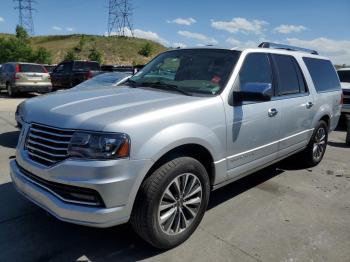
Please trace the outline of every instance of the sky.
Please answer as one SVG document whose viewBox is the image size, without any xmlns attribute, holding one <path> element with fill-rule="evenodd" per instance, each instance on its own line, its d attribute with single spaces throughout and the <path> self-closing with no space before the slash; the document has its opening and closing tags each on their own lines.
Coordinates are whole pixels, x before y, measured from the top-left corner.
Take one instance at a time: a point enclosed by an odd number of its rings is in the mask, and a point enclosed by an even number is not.
<svg viewBox="0 0 350 262">
<path fill-rule="evenodd" d="M 350 0 L 295 0 L 291 1 L 275 0 L 218 0 L 212 1 L 178 0 L 174 1 L 158 0 L 132 0 L 133 14 L 132 19 L 135 37 L 151 39 L 169 47 L 192 47 L 211 44 L 222 47 L 256 47 L 261 41 L 268 41 L 294 45 L 315 49 L 323 55 L 330 57 L 335 64 L 350 64 Z M 36 0 L 33 16 L 35 35 L 68 34 L 80 33 L 105 35 L 107 31 L 108 13 L 108 0 Z M 11 0 L 0 0 L 0 33 L 13 33 L 18 21 L 18 10 L 14 9 L 15 2 Z"/>
</svg>

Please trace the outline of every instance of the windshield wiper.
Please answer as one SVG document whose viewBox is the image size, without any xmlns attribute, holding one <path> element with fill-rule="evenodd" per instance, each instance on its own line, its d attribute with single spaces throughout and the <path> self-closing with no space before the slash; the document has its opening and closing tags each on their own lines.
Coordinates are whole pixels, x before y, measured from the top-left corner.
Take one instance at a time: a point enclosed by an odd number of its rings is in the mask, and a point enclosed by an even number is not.
<svg viewBox="0 0 350 262">
<path fill-rule="evenodd" d="M 170 90 L 176 91 L 183 94 L 188 96 L 192 96 L 192 94 L 179 88 L 177 85 L 169 84 L 163 82 L 157 81 L 159 82 L 153 82 L 155 83 L 149 82 L 145 82 L 141 83 L 142 86 L 146 86 L 158 88 L 164 88 Z"/>
</svg>

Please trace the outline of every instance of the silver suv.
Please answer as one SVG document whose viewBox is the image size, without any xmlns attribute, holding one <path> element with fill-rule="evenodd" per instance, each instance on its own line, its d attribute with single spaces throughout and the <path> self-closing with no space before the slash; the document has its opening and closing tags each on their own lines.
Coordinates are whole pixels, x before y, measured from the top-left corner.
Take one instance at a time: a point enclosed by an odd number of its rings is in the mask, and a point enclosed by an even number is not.
<svg viewBox="0 0 350 262">
<path fill-rule="evenodd" d="M 28 92 L 37 92 L 44 93 L 52 91 L 52 87 L 50 75 L 47 71 L 42 65 L 30 63 L 12 62 L 3 65 L 0 69 L 0 89 L 6 89 L 9 96 L 12 97 L 19 93 Z"/>
<path fill-rule="evenodd" d="M 198 226 L 205 212 L 211 191 L 298 152 L 302 153 L 304 161 L 310 166 L 315 166 L 321 161 L 326 149 L 328 133 L 336 127 L 340 116 L 341 89 L 337 74 L 329 59 L 320 56 L 314 51 L 264 43 L 259 49 L 233 50 L 213 48 L 181 49 L 164 52 L 155 58 L 121 87 L 97 87 L 88 91 L 70 90 L 28 100 L 19 106 L 18 112 L 23 124 L 17 148 L 16 159 L 10 162 L 12 181 L 20 193 L 59 219 L 78 224 L 96 227 L 109 227 L 130 221 L 134 229 L 144 240 L 159 248 L 171 248 L 185 241 Z"/>
</svg>

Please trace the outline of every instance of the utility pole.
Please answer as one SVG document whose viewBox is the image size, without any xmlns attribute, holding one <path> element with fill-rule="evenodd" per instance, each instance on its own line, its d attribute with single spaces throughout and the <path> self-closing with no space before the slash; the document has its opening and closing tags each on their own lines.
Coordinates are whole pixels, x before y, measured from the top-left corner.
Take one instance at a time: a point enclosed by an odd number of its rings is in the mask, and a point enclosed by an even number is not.
<svg viewBox="0 0 350 262">
<path fill-rule="evenodd" d="M 33 22 L 32 11 L 36 10 L 32 7 L 34 0 L 13 0 L 16 4 L 14 8 L 19 11 L 19 25 L 23 27 L 27 32 L 30 35 L 34 35 L 34 24 Z"/>
<path fill-rule="evenodd" d="M 122 36 L 133 36 L 133 27 L 131 21 L 132 15 L 133 15 L 131 3 L 131 0 L 109 0 L 108 23 L 108 36 L 114 35 L 114 34 Z"/>
</svg>

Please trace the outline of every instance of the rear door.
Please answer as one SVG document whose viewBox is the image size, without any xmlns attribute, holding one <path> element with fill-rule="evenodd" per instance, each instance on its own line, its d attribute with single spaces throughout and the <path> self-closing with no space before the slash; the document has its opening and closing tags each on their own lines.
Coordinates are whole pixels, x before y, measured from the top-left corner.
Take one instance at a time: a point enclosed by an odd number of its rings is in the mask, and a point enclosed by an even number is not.
<svg viewBox="0 0 350 262">
<path fill-rule="evenodd" d="M 278 154 L 278 158 L 294 152 L 306 146 L 313 131 L 312 126 L 313 115 L 315 114 L 314 100 L 313 96 L 309 91 L 304 77 L 298 63 L 293 56 L 288 55 L 272 54 L 272 59 L 274 64 L 276 75 L 277 84 L 275 101 L 282 101 L 281 112 L 283 116 L 281 120 L 280 135 L 281 138 L 279 143 Z"/>
</svg>

